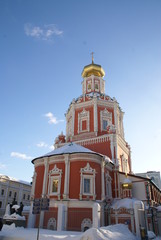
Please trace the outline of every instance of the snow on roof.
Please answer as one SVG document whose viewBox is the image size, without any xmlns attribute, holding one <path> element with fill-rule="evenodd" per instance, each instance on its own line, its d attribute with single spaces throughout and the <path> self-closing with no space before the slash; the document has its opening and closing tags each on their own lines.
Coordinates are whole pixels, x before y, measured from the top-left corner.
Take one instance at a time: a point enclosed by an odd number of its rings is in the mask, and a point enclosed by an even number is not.
<svg viewBox="0 0 161 240">
<path fill-rule="evenodd" d="M 59 148 L 54 149 L 54 150 L 44 155 L 39 157 L 32 160 L 32 162 L 37 159 L 39 158 L 52 156 L 57 155 L 67 154 L 78 153 L 89 153 L 96 154 L 102 156 L 102 154 L 100 154 L 89 149 L 79 145 L 71 142 L 71 143 L 65 145 Z"/>
<path fill-rule="evenodd" d="M 111 207 L 112 208 L 114 209 L 125 208 L 127 209 L 134 208 L 134 203 L 139 201 L 140 202 L 139 200 L 132 198 L 133 199 L 129 198 L 125 198 L 123 199 L 115 199 Z"/>
<path fill-rule="evenodd" d="M 28 185 L 32 185 L 30 183 L 26 181 L 20 180 L 17 179 L 6 175 L 0 174 L 0 180 L 2 178 L 8 180 L 17 182 Z"/>
</svg>

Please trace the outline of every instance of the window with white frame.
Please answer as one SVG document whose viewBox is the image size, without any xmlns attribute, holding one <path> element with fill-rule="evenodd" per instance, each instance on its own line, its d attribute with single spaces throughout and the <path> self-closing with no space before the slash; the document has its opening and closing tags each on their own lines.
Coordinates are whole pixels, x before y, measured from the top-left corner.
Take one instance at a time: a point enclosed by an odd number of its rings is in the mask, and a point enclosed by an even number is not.
<svg viewBox="0 0 161 240">
<path fill-rule="evenodd" d="M 91 92 L 91 87 L 92 83 L 91 80 L 87 82 L 87 92 Z"/>
<path fill-rule="evenodd" d="M 105 109 L 101 111 L 100 112 L 101 127 L 101 131 L 106 131 L 108 126 L 111 126 L 112 124 L 112 113 L 110 112 L 106 109 Z"/>
<path fill-rule="evenodd" d="M 78 114 L 78 134 L 82 132 L 89 132 L 90 128 L 89 130 L 89 117 L 90 115 L 88 110 L 87 112 L 84 108 L 83 111 Z"/>
<path fill-rule="evenodd" d="M 93 193 L 93 175 L 84 175 L 83 178 L 83 195 L 92 195 Z"/>
<path fill-rule="evenodd" d="M 99 92 L 99 81 L 97 80 L 95 80 L 95 91 L 98 92 Z"/>
<path fill-rule="evenodd" d="M 48 193 L 49 195 L 58 196 L 58 199 L 60 199 L 61 184 L 62 170 L 62 169 L 57 168 L 56 163 L 54 167 L 49 173 L 49 184 Z"/>
<path fill-rule="evenodd" d="M 49 192 L 53 195 L 57 195 L 60 191 L 59 192 L 60 186 L 60 179 L 59 181 L 60 176 L 55 176 L 51 177 L 51 192 Z"/>
<path fill-rule="evenodd" d="M 107 120 L 103 119 L 103 130 L 107 130 L 108 122 Z"/>
<path fill-rule="evenodd" d="M 96 175 L 95 169 L 91 168 L 89 163 L 87 163 L 87 164 L 83 169 L 82 167 L 80 172 L 81 174 L 80 178 L 81 176 L 80 187 L 80 200 L 81 200 L 83 196 L 93 196 L 93 200 L 94 200 L 96 196 L 95 193 L 95 173 Z"/>
</svg>

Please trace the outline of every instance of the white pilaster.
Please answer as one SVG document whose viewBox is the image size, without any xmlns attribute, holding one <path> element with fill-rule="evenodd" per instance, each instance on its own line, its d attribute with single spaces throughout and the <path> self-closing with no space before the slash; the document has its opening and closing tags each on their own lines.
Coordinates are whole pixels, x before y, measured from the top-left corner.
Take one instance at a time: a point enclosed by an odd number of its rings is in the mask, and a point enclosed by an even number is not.
<svg viewBox="0 0 161 240">
<path fill-rule="evenodd" d="M 110 137 L 110 145 L 112 158 L 112 162 L 114 159 L 114 146 L 112 137 Z"/>
<path fill-rule="evenodd" d="M 94 75 L 91 76 L 92 80 L 92 83 L 91 90 L 94 91 Z"/>
<path fill-rule="evenodd" d="M 34 228 L 35 226 L 35 221 L 36 215 L 32 214 L 33 206 L 33 201 L 31 201 L 30 209 L 29 213 L 28 224 L 28 228 Z"/>
<path fill-rule="evenodd" d="M 102 78 L 100 76 L 99 80 L 100 86 L 99 92 L 103 93 L 102 92 Z"/>
<path fill-rule="evenodd" d="M 58 216 L 57 227 L 57 231 L 60 231 L 65 230 L 65 206 L 63 204 L 59 204 L 58 207 Z"/>
<path fill-rule="evenodd" d="M 100 226 L 100 211 L 101 213 L 100 209 L 101 209 L 99 204 L 98 203 L 94 203 L 93 207 L 92 211 L 93 209 L 92 213 L 93 211 L 93 227 L 95 228 L 99 228 Z"/>
<path fill-rule="evenodd" d="M 65 156 L 65 174 L 64 187 L 64 191 L 63 198 L 66 199 L 69 197 L 69 154 L 68 154 L 66 155 Z"/>
<path fill-rule="evenodd" d="M 40 197 L 45 197 L 46 193 L 47 194 L 46 190 L 48 177 L 48 169 L 49 165 L 48 162 L 48 158 L 46 158 L 48 157 L 44 158 L 44 169 L 45 167 L 44 172 L 43 185 L 42 192 L 42 196 Z M 43 228 L 44 215 L 44 211 L 41 211 L 40 218 L 40 228 Z"/>
<path fill-rule="evenodd" d="M 75 102 L 73 100 L 72 107 L 72 111 L 71 109 L 72 113 L 72 130 L 71 128 L 72 132 L 72 136 L 74 136 L 74 129 L 75 115 L 75 110 L 74 112 L 75 103 L 74 105 Z"/>
<path fill-rule="evenodd" d="M 83 175 L 81 171 L 81 176 L 80 189 L 80 200 L 82 200 L 82 196 L 83 192 L 82 193 L 83 183 Z"/>
<path fill-rule="evenodd" d="M 93 199 L 94 201 L 96 197 L 95 190 L 96 190 L 95 187 L 95 173 L 94 171 L 93 178 L 93 189 L 94 187 L 93 192 Z"/>
<path fill-rule="evenodd" d="M 94 96 L 94 132 L 96 132 L 97 134 L 98 130 L 98 121 L 97 108 L 97 98 L 98 97 Z"/>
<path fill-rule="evenodd" d="M 105 187 L 104 180 L 105 182 L 104 177 L 104 167 L 105 165 L 104 160 L 102 157 L 101 171 L 101 178 L 102 182 L 101 180 L 102 190 L 102 194 L 101 197 L 103 201 L 105 198 Z"/>
<path fill-rule="evenodd" d="M 114 106 L 114 123 L 116 130 L 117 133 L 118 131 L 118 121 L 117 108 L 117 104 L 115 101 Z"/>
<path fill-rule="evenodd" d="M 117 189 L 116 176 L 116 172 L 114 172 L 114 176 L 115 186 L 115 198 L 117 198 Z"/>
<path fill-rule="evenodd" d="M 45 167 L 44 171 L 43 186 L 42 192 L 42 196 L 43 198 L 45 194 L 46 196 L 46 189 L 48 177 L 48 166 L 49 168 L 48 162 L 48 158 L 44 158 L 44 169 Z"/>
</svg>

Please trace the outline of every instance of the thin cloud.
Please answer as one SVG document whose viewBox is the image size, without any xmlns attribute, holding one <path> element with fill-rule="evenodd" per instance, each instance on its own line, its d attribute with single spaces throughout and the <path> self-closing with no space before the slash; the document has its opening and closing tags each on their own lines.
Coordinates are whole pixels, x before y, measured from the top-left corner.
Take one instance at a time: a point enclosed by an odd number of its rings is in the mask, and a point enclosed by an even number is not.
<svg viewBox="0 0 161 240">
<path fill-rule="evenodd" d="M 52 145 L 50 146 L 49 147 L 50 150 L 54 150 L 56 148 Z"/>
<path fill-rule="evenodd" d="M 40 148 L 46 147 L 44 148 L 49 147 L 47 146 L 49 145 L 44 142 L 40 142 L 35 145 Z"/>
<path fill-rule="evenodd" d="M 13 157 L 19 158 L 25 160 L 30 160 L 33 158 L 30 156 L 28 156 L 25 154 L 17 152 L 11 152 L 10 156 Z"/>
<path fill-rule="evenodd" d="M 0 164 L 0 169 L 5 169 L 6 167 L 6 165 L 1 163 Z"/>
<path fill-rule="evenodd" d="M 36 144 L 36 146 L 40 148 L 49 148 L 50 150 L 54 150 L 55 149 L 53 145 L 49 145 L 46 143 L 42 141 Z"/>
<path fill-rule="evenodd" d="M 49 112 L 45 114 L 45 117 L 49 118 L 48 119 L 48 123 L 51 124 L 58 124 L 60 122 L 64 122 L 64 120 L 57 120 L 57 118 L 50 112 Z"/>
<path fill-rule="evenodd" d="M 24 29 L 25 33 L 28 37 L 32 37 L 36 39 L 45 40 L 50 40 L 50 41 L 54 40 L 54 37 L 63 35 L 63 31 L 58 29 L 58 27 L 54 24 L 45 25 L 42 27 L 38 26 L 34 26 L 31 24 L 27 23 L 26 25 L 25 23 Z"/>
</svg>

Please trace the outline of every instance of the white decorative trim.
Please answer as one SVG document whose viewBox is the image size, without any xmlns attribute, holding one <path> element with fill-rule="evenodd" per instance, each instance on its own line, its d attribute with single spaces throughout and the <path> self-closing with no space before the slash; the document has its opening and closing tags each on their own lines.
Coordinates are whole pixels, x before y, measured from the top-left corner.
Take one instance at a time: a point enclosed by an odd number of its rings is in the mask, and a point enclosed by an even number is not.
<svg viewBox="0 0 161 240">
<path fill-rule="evenodd" d="M 95 192 L 95 176 L 96 172 L 95 169 L 91 168 L 89 163 L 87 163 L 87 165 L 83 168 L 81 168 L 80 173 L 81 173 L 80 176 L 81 177 L 80 184 L 80 200 L 82 200 L 82 197 L 83 195 L 88 196 L 93 196 L 93 200 L 95 200 L 96 197 Z M 90 181 L 90 192 L 88 193 L 84 192 L 84 181 L 85 179 L 89 179 Z"/>
<path fill-rule="evenodd" d="M 83 111 L 79 113 L 78 114 L 78 134 L 84 132 L 89 132 L 90 130 L 90 124 L 89 126 L 90 120 L 90 115 L 88 110 L 87 112 L 84 108 Z M 87 125 L 85 130 L 82 130 L 82 124 L 83 120 L 84 122 L 85 120 Z"/>
<path fill-rule="evenodd" d="M 89 163 L 87 163 L 87 165 L 83 168 L 81 168 L 81 172 L 84 173 L 91 173 L 91 174 L 95 173 L 95 169 L 93 169 L 91 168 Z"/>
<path fill-rule="evenodd" d="M 57 196 L 60 201 L 60 195 L 61 185 L 62 169 L 57 168 L 56 163 L 54 167 L 49 173 L 49 184 L 48 191 L 48 195 L 55 196 Z M 57 192 L 52 192 L 53 181 L 56 180 L 58 181 L 58 187 Z"/>
<path fill-rule="evenodd" d="M 49 171 L 50 175 L 61 174 L 62 174 L 62 169 L 57 168 L 56 163 L 54 167 L 51 171 L 50 169 L 50 173 Z"/>
<path fill-rule="evenodd" d="M 103 122 L 104 120 L 107 121 L 107 126 L 108 126 L 112 125 L 112 113 L 110 112 L 105 108 L 104 110 L 100 111 L 100 117 L 101 127 L 101 131 L 104 131 L 108 129 L 104 129 L 103 126 Z"/>
<path fill-rule="evenodd" d="M 50 218 L 48 221 L 47 225 L 47 229 L 52 230 L 57 230 L 56 227 L 56 219 L 54 218 Z"/>
<path fill-rule="evenodd" d="M 94 89 L 96 92 L 100 92 L 100 80 L 96 79 L 94 79 Z M 98 85 L 98 88 L 96 88 L 96 85 Z"/>
<path fill-rule="evenodd" d="M 85 220 L 84 218 L 81 224 L 81 231 L 83 232 L 88 229 L 92 227 L 92 222 L 89 218 L 85 218 Z"/>
<path fill-rule="evenodd" d="M 88 93 L 92 91 L 92 79 L 90 79 L 86 81 L 87 83 L 87 91 Z M 90 87 L 89 88 L 89 86 L 90 86 Z"/>
</svg>

